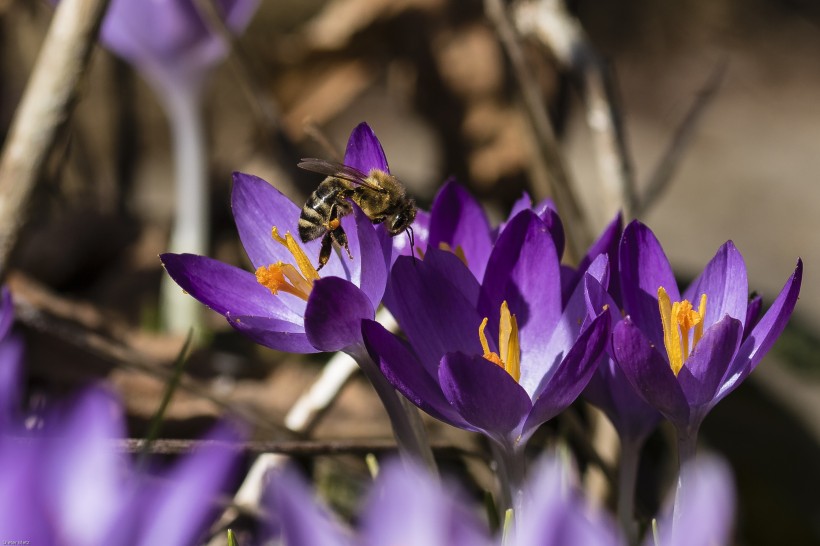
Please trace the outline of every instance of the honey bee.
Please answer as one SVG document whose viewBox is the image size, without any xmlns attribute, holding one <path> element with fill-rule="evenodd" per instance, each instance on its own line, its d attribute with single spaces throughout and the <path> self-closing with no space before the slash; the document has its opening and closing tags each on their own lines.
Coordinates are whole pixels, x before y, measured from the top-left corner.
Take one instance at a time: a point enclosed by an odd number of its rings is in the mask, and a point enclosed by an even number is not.
<svg viewBox="0 0 820 546">
<path fill-rule="evenodd" d="M 302 209 L 298 225 L 299 236 L 304 243 L 322 237 L 318 271 L 328 262 L 333 242 L 345 249 L 352 260 L 346 236 L 339 219 L 353 211 L 349 200 L 357 204 L 374 225 L 384 222 L 391 237 L 407 231 L 411 249 L 413 248 L 413 232 L 411 227 L 416 215 L 415 201 L 407 195 L 406 188 L 397 178 L 381 170 L 373 169 L 367 174 L 344 164 L 307 157 L 297 165 L 301 168 L 327 176 L 310 196 Z"/>
</svg>

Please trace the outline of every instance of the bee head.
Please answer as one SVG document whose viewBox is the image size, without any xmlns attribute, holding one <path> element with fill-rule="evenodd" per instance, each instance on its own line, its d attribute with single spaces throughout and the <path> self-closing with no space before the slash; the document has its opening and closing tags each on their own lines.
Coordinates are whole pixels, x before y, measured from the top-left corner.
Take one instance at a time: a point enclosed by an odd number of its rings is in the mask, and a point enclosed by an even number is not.
<svg viewBox="0 0 820 546">
<path fill-rule="evenodd" d="M 410 198 L 396 213 L 389 218 L 388 229 L 389 233 L 394 236 L 407 230 L 413 222 L 416 216 L 416 211 L 415 202 Z"/>
</svg>

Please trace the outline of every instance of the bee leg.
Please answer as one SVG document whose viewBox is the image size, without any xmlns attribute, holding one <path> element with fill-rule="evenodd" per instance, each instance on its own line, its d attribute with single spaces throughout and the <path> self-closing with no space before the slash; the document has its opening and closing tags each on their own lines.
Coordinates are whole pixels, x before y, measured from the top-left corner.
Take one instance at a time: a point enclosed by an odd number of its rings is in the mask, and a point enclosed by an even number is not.
<svg viewBox="0 0 820 546">
<path fill-rule="evenodd" d="M 347 236 L 340 224 L 337 228 L 329 232 L 329 234 L 333 240 L 335 242 L 340 246 L 344 247 L 350 259 L 354 259 L 350 251 L 348 243 Z"/>
<path fill-rule="evenodd" d="M 350 251 L 346 234 L 344 230 L 341 226 L 340 217 L 352 212 L 352 209 L 346 202 L 342 201 L 333 206 L 328 224 L 328 233 L 334 242 L 345 249 L 350 259 L 353 259 L 352 255 Z"/>
<path fill-rule="evenodd" d="M 323 268 L 329 260 L 331 252 L 333 240 L 330 230 L 322 237 L 321 248 L 319 258 L 319 264 L 317 268 L 316 267 L 317 272 Z"/>
</svg>

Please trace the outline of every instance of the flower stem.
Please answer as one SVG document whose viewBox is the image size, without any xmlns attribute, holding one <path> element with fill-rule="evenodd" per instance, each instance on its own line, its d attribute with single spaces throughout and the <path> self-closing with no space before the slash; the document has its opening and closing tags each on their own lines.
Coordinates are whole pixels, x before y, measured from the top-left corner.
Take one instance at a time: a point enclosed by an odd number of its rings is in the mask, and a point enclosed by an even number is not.
<svg viewBox="0 0 820 546">
<path fill-rule="evenodd" d="M 682 509 L 685 504 L 685 500 L 688 482 L 687 475 L 690 464 L 694 459 L 696 454 L 698 430 L 677 430 L 677 437 L 679 461 L 679 467 L 678 480 L 675 498 L 672 523 L 673 527 L 673 533 L 675 533 L 674 529 L 679 523 Z"/>
<path fill-rule="evenodd" d="M 495 442 L 491 442 L 492 452 L 498 466 L 497 475 L 501 486 L 500 490 L 501 496 L 498 507 L 503 522 L 508 510 L 513 509 L 513 519 L 520 517 L 520 510 L 523 499 L 523 488 L 525 473 L 525 459 L 523 450 L 516 447 Z"/>
<path fill-rule="evenodd" d="M 621 438 L 621 453 L 619 469 L 617 508 L 618 520 L 627 537 L 630 544 L 636 544 L 638 537 L 637 529 L 634 516 L 635 492 L 641 451 L 645 438 Z"/>
<path fill-rule="evenodd" d="M 373 386 L 388 414 L 401 455 L 411 460 L 425 464 L 433 473 L 437 473 L 437 467 L 426 434 L 424 427 L 417 409 L 398 394 L 384 376 L 363 346 L 354 346 L 343 350 L 357 362 L 365 375 Z"/>
<path fill-rule="evenodd" d="M 207 182 L 207 164 L 200 106 L 200 88 L 196 85 L 157 85 L 157 90 L 170 124 L 173 146 L 175 189 L 175 211 L 168 252 L 207 255 L 208 247 L 208 224 L 209 192 Z M 165 275 L 162 282 L 160 304 L 160 315 L 163 326 L 170 332 L 184 332 L 191 328 L 201 332 L 201 305 L 192 298 L 182 292 L 169 276 Z"/>
</svg>

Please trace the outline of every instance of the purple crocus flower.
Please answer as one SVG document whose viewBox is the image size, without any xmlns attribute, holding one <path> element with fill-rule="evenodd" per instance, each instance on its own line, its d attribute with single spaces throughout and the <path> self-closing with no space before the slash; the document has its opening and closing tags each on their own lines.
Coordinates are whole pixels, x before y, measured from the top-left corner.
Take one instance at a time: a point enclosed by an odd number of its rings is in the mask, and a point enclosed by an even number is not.
<svg viewBox="0 0 820 546">
<path fill-rule="evenodd" d="M 559 258 L 563 254 L 564 244 L 564 236 L 562 224 L 553 203 L 550 199 L 546 199 L 535 205 L 526 192 L 515 202 L 506 221 L 493 229 L 481 205 L 466 189 L 451 178 L 439 190 L 433 200 L 430 212 L 419 210 L 414 225 L 415 243 L 416 253 L 423 256 L 428 246 L 451 251 L 464 261 L 477 280 L 481 281 L 494 244 L 499 235 L 510 220 L 521 211 L 529 209 L 534 211 L 547 225 L 553 238 Z M 396 237 L 393 242 L 397 255 L 410 256 L 410 248 L 406 239 Z"/>
<path fill-rule="evenodd" d="M 228 46 L 224 39 L 211 25 L 200 11 L 195 0 L 112 0 L 101 29 L 101 38 L 107 47 L 134 65 L 155 84 L 166 90 L 170 85 L 181 86 L 199 86 L 209 70 L 228 54 Z M 216 0 L 213 5 L 230 30 L 239 33 L 247 26 L 258 5 L 258 0 Z"/>
<path fill-rule="evenodd" d="M 187 254 L 165 254 L 160 257 L 171 278 L 193 297 L 223 315 L 233 327 L 257 343 L 278 350 L 297 353 L 344 351 L 356 360 L 378 393 L 390 417 L 396 437 L 403 451 L 425 458 L 432 464 L 432 455 L 394 391 L 369 357 L 363 343 L 361 325 L 363 320 L 372 320 L 384 294 L 392 251 L 390 239 L 382 226 L 377 227 L 353 204 L 354 214 L 342 217 L 341 224 L 347 235 L 351 259 L 344 255 L 332 256 L 320 275 L 313 264 L 318 258 L 321 243 L 318 239 L 301 245 L 291 234 L 296 232 L 301 209 L 268 183 L 254 176 L 237 173 L 234 177 L 232 204 L 238 231 L 249 258 L 256 270 L 254 274 L 206 257 Z M 375 168 L 390 173 L 382 147 L 370 127 L 364 122 L 354 129 L 348 142 L 344 163 L 366 173 Z"/>
<path fill-rule="evenodd" d="M 481 284 L 455 254 L 428 247 L 423 261 L 400 256 L 395 263 L 385 301 L 408 337 L 409 345 L 370 320 L 362 324 L 368 350 L 392 385 L 426 413 L 454 426 L 486 434 L 498 444 L 507 455 L 517 456 L 538 426 L 560 413 L 578 397 L 592 374 L 608 334 L 609 316 L 604 312 L 582 327 L 587 314 L 582 287 L 578 288 L 565 306 L 561 299 L 560 265 L 554 241 L 545 222 L 532 210 L 523 210 L 508 223 L 491 250 Z M 602 256 L 589 268 L 598 279 L 606 275 L 606 256 Z M 518 463 L 509 472 L 523 472 Z"/>
<path fill-rule="evenodd" d="M 609 354 L 610 350 L 602 356 L 597 370 L 584 393 L 585 398 L 604 412 L 618 432 L 623 443 L 635 444 L 638 448 L 659 422 L 661 415 L 637 394 L 626 377 Z M 608 288 L 593 278 L 585 279 L 588 310 L 593 317 L 606 306 L 609 312 L 613 327 L 621 321 L 623 305 L 620 296 L 621 292 L 618 262 L 618 250 L 623 229 L 620 214 L 609 225 L 590 251 L 586 261 L 597 252 L 607 254 L 610 263 Z M 583 262 L 578 270 L 584 272 Z M 575 274 L 576 280 L 580 282 L 579 275 Z"/>
<path fill-rule="evenodd" d="M 161 259 L 169 275 L 190 295 L 224 316 L 233 327 L 259 344 L 278 350 L 297 353 L 340 350 L 361 342 L 360 322 L 362 318 L 373 319 L 384 292 L 390 251 L 368 218 L 357 209 L 355 213 L 342 218 L 341 223 L 347 234 L 352 260 L 343 255 L 334 255 L 319 275 L 314 265 L 319 254 L 320 240 L 302 244 L 290 234 L 296 234 L 301 208 L 265 181 L 252 175 L 235 173 L 232 197 L 232 207 L 240 238 L 256 274 L 209 258 L 187 254 L 163 254 Z M 381 146 L 369 126 L 361 124 L 351 133 L 345 157 L 345 164 L 366 172 L 374 168 L 389 171 Z"/>
<path fill-rule="evenodd" d="M 273 476 L 269 490 L 269 504 L 276 521 L 276 531 L 288 546 L 341 546 L 345 545 L 382 546 L 388 544 L 400 544 L 404 546 L 488 546 L 493 543 L 487 530 L 466 507 L 461 498 L 453 494 L 453 487 L 446 488 L 421 467 L 411 464 L 402 464 L 394 461 L 384 466 L 361 512 L 359 532 L 354 535 L 332 520 L 327 512 L 316 504 L 309 486 L 295 473 L 287 469 Z"/>
<path fill-rule="evenodd" d="M 624 374 L 639 394 L 675 425 L 680 439 L 683 459 L 687 459 L 693 451 L 698 429 L 703 419 L 716 404 L 736 388 L 757 365 L 781 333 L 795 306 L 802 281 L 802 261 L 798 259 L 796 268 L 768 311 L 758 320 L 760 301 L 749 302 L 746 268 L 742 257 L 731 241 L 722 246 L 697 279 L 681 294 L 678 289 L 671 267 L 658 241 L 650 229 L 635 220 L 625 229 L 620 246 L 620 266 L 623 307 L 628 316 L 614 327 L 612 353 Z"/>
<path fill-rule="evenodd" d="M 239 455 L 238 450 L 212 444 L 185 457 L 159 480 L 134 471 L 126 457 L 116 449 L 114 441 L 123 437 L 124 425 L 120 404 L 102 390 L 92 390 L 82 394 L 74 403 L 47 414 L 45 430 L 23 436 L 0 435 L 0 526 L 8 540 L 26 540 L 36 544 L 96 546 L 106 544 L 158 544 L 181 545 L 194 543 L 208 527 L 215 508 L 214 501 L 222 494 Z M 221 426 L 209 439 L 222 441 L 236 441 L 237 434 Z"/>
</svg>

